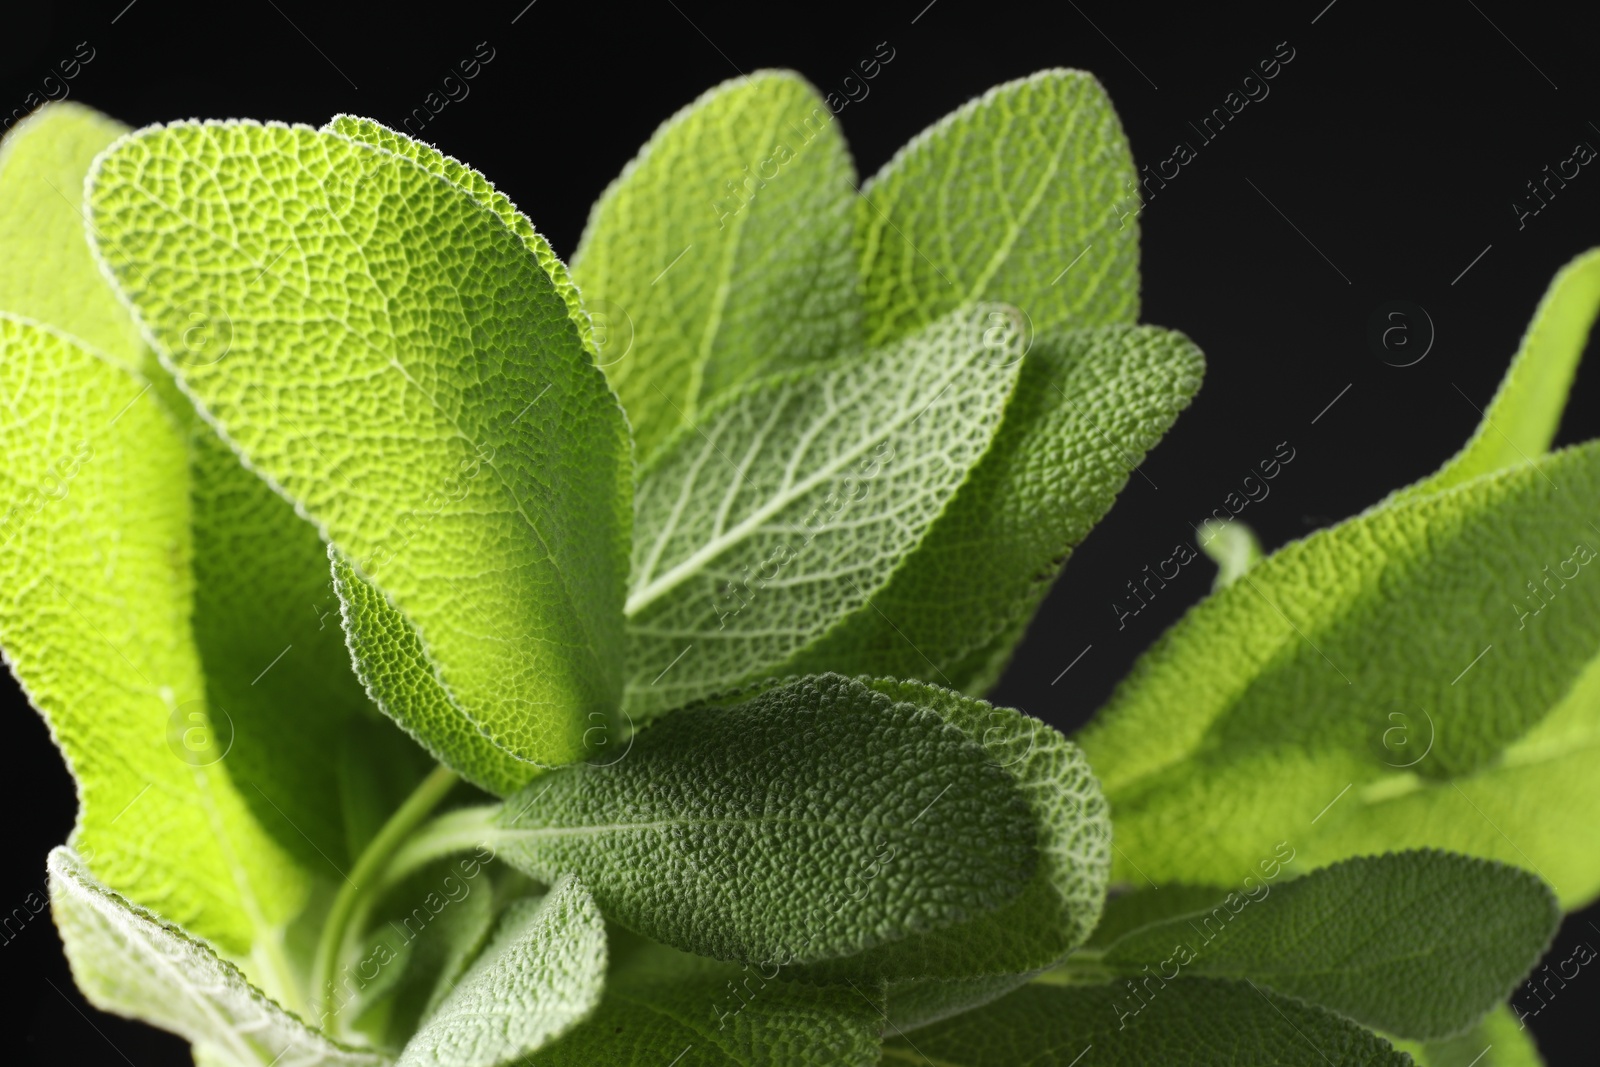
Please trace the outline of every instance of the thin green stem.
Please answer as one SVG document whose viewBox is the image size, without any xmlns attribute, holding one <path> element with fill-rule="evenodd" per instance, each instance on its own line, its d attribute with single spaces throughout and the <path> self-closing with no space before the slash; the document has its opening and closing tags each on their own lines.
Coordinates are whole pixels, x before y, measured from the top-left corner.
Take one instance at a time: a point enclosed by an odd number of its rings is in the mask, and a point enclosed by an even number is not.
<svg viewBox="0 0 1600 1067">
<path fill-rule="evenodd" d="M 441 766 L 431 772 L 393 814 L 363 851 L 334 901 L 320 936 L 312 968 L 310 990 L 313 1019 L 321 1029 L 328 1030 L 327 1002 L 335 971 L 348 940 L 356 934 L 352 920 L 365 911 L 363 901 L 379 887 L 389 862 L 413 831 L 445 797 L 459 780 L 455 772 Z"/>
<path fill-rule="evenodd" d="M 1066 986 L 1093 984 L 1102 984 L 1113 981 L 1122 975 L 1120 970 L 1104 961 L 1104 950 L 1079 949 L 1060 964 L 1035 976 L 1031 981 L 1040 984 Z"/>
<path fill-rule="evenodd" d="M 502 809 L 502 805 L 492 804 L 447 812 L 433 819 L 412 836 L 397 850 L 384 872 L 379 892 L 397 883 L 432 861 L 451 854 L 475 848 L 491 840 L 495 829 L 494 818 Z"/>
</svg>

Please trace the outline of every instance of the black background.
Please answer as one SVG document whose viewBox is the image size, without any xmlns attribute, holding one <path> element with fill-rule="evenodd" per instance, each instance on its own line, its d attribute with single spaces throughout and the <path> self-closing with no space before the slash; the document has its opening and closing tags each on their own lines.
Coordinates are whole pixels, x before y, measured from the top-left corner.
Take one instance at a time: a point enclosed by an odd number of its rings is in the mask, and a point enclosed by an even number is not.
<svg viewBox="0 0 1600 1067">
<path fill-rule="evenodd" d="M 1110 605 L 1128 580 L 1167 555 L 1281 441 L 1297 450 L 1267 498 L 1242 514 L 1270 548 L 1346 516 L 1437 467 L 1472 431 L 1552 273 L 1600 238 L 1600 166 L 1589 166 L 1520 229 L 1511 202 L 1581 139 L 1600 147 L 1593 25 L 1575 26 L 1565 10 L 1486 0 L 1397 8 L 1370 0 L 1304 0 L 1263 7 L 955 0 L 752 5 L 663 0 L 628 5 L 516 0 L 406 8 L 262 0 L 227 5 L 115 0 L 109 4 L 9 6 L 0 29 L 0 117 L 11 111 L 86 40 L 95 56 L 70 83 L 71 95 L 134 125 L 179 118 L 255 117 L 318 124 L 345 110 L 397 126 L 480 41 L 495 51 L 466 98 L 440 111 L 421 135 L 482 170 L 517 202 L 564 256 L 574 249 L 590 203 L 663 119 L 717 81 L 763 67 L 794 67 L 828 93 L 886 41 L 895 57 L 839 116 L 864 176 L 924 126 L 993 84 L 1056 65 L 1090 69 L 1109 87 L 1142 164 L 1164 159 L 1181 139 L 1200 151 L 1143 213 L 1143 320 L 1187 331 L 1207 353 L 1209 368 L 1200 399 L 1131 481 L 1113 513 L 1074 556 L 995 696 L 1068 729 L 1086 721 L 1138 654 L 1210 586 L 1209 568 L 1190 567 L 1122 630 Z M 77 994 L 44 916 L 0 948 L 13 1020 L 0 1040 L 43 1063 L 188 1063 L 179 1040 L 93 1010 Z M 43 727 L 7 682 L 3 911 L 42 889 L 44 853 L 68 834 L 75 805 L 71 782 Z M 1551 1065 L 1595 1061 L 1584 1021 L 1600 1002 L 1600 979 L 1586 971 L 1531 1023 Z M 1437 333 L 1429 356 L 1411 367 L 1388 366 L 1367 340 L 1369 320 L 1393 299 L 1421 305 Z M 1207 113 L 1283 41 L 1296 57 L 1213 143 L 1201 146 L 1186 123 Z M 1561 441 L 1600 435 L 1600 373 L 1581 371 Z M 1551 959 L 1600 932 L 1600 908 L 1569 917 Z"/>
</svg>

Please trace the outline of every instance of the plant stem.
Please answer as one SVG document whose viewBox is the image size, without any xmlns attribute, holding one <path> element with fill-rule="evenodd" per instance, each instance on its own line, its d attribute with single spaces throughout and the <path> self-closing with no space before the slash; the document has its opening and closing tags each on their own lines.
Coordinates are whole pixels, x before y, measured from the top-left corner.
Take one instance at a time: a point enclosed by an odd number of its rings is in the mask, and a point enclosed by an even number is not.
<svg viewBox="0 0 1600 1067">
<path fill-rule="evenodd" d="M 400 881 L 435 859 L 482 845 L 493 837 L 494 817 L 503 809 L 500 803 L 476 807 L 459 809 L 438 816 L 412 836 L 397 850 L 384 872 L 380 891 Z"/>
<path fill-rule="evenodd" d="M 310 991 L 313 1024 L 326 1031 L 332 1018 L 325 1020 L 329 990 L 346 942 L 356 932 L 351 921 L 358 913 L 369 888 L 375 891 L 390 860 L 414 829 L 444 798 L 460 779 L 454 772 L 440 765 L 431 772 L 393 814 L 363 851 L 334 901 L 320 936 L 312 967 Z"/>
<path fill-rule="evenodd" d="M 1104 950 L 1079 949 L 1060 964 L 1035 976 L 1031 981 L 1040 984 L 1065 986 L 1091 984 L 1101 984 L 1113 981 L 1121 975 L 1119 969 L 1104 963 Z"/>
</svg>

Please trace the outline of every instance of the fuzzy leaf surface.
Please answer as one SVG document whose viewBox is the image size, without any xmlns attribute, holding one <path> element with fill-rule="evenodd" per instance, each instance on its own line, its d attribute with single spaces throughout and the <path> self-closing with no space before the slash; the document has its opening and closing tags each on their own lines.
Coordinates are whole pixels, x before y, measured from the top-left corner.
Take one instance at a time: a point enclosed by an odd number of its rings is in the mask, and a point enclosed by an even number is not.
<svg viewBox="0 0 1600 1067">
<path fill-rule="evenodd" d="M 1388 823 L 1362 815 L 1366 804 L 1438 786 L 1436 796 L 1461 798 L 1470 777 L 1496 777 L 1510 747 L 1540 723 L 1582 676 L 1600 644 L 1600 582 L 1581 572 L 1594 558 L 1590 516 L 1600 485 L 1600 446 L 1585 445 L 1396 506 L 1375 510 L 1285 547 L 1192 610 L 1144 656 L 1081 740 L 1113 807 L 1125 878 L 1135 865 L 1156 881 L 1232 884 L 1285 839 L 1323 864 L 1351 855 L 1422 844 L 1453 847 L 1494 815 L 1449 800 L 1453 819 L 1465 820 L 1451 839 L 1414 841 L 1415 820 Z M 1525 584 L 1546 576 L 1556 594 L 1533 618 Z M 1550 852 L 1527 853 L 1534 840 L 1513 838 L 1522 857 L 1510 861 L 1539 872 Z M 1351 837 L 1345 820 L 1358 820 L 1365 832 Z M 1564 895 L 1573 891 L 1558 878 L 1546 877 Z"/>
<path fill-rule="evenodd" d="M 488 947 L 410 1041 L 398 1061 L 398 1067 L 492 1067 L 540 1049 L 591 1013 L 599 1001 L 606 963 L 605 925 L 592 898 L 579 879 L 566 877 L 542 899 L 520 901 L 507 912 Z"/>
<path fill-rule="evenodd" d="M 79 812 L 73 839 L 102 881 L 236 953 L 248 952 L 260 929 L 289 919 L 304 894 L 304 875 L 255 821 L 220 757 L 190 620 L 193 590 L 189 482 L 183 438 L 145 383 L 55 331 L 0 314 L 0 498 L 13 502 L 0 521 L 0 633 L 7 663 L 34 707 L 42 713 L 78 784 Z"/>
<path fill-rule="evenodd" d="M 607 916 L 664 944 L 722 959 L 789 965 L 845 955 L 980 914 L 1016 898 L 1034 873 L 1036 822 L 1016 783 L 977 745 L 931 710 L 892 700 L 857 681 L 822 675 L 785 684 L 734 706 L 689 709 L 663 719 L 638 734 L 626 755 L 607 765 L 580 764 L 550 772 L 505 803 L 490 838 L 497 856 L 540 881 L 570 870 L 582 876 Z"/>
<path fill-rule="evenodd" d="M 784 661 L 799 655 L 848 614 L 864 609 L 918 544 L 990 445 L 1016 381 L 1021 337 L 1015 330 L 991 328 L 992 305 L 959 310 L 912 337 L 853 361 L 761 383 L 727 398 L 644 469 L 637 494 L 633 576 L 628 602 L 631 667 L 626 706 L 632 714 L 653 714 L 757 678 L 792 673 Z"/>
<path fill-rule="evenodd" d="M 776 975 L 684 953 L 620 932 L 619 959 L 608 974 L 601 1005 L 590 1019 L 528 1060 L 529 1067 L 589 1067 L 595 1063 L 624 1067 L 784 1067 L 868 1067 L 878 1062 L 882 1010 L 881 995 L 873 1000 L 873 987 L 857 988 L 782 981 Z"/>
<path fill-rule="evenodd" d="M 584 349 L 561 294 L 522 239 L 471 195 L 413 161 L 330 132 L 243 123 L 186 123 L 140 131 L 102 157 L 89 194 L 97 248 L 184 388 L 243 458 L 291 499 L 413 626 L 442 685 L 479 733 L 452 761 L 470 768 L 490 745 L 525 761 L 552 764 L 582 755 L 587 714 L 611 714 L 621 682 L 621 597 L 626 564 L 627 442 L 622 414 Z M 226 351 L 210 361 L 187 358 L 181 344 L 195 314 L 230 332 Z"/>
<path fill-rule="evenodd" d="M 833 356 L 859 343 L 860 296 L 851 241 L 855 170 L 830 110 L 809 84 L 789 71 L 761 71 L 715 87 L 667 121 L 596 202 L 572 265 L 587 307 L 609 317 L 609 330 L 631 330 L 631 350 L 602 352 L 602 361 L 628 412 L 641 462 L 653 456 L 679 427 L 702 422 L 702 409 L 718 395 L 759 373 L 794 368 Z"/>
<path fill-rule="evenodd" d="M 212 1058 L 240 1067 L 381 1067 L 389 1061 L 381 1055 L 350 1049 L 332 1042 L 260 992 L 233 965 L 219 958 L 209 946 L 97 882 L 73 850 L 58 846 L 48 860 L 52 912 L 79 990 L 99 1009 L 152 1023 L 205 1047 Z"/>
<path fill-rule="evenodd" d="M 1104 962 L 1125 976 L 1136 977 L 1144 966 L 1166 978 L 1169 966 L 1185 975 L 1249 979 L 1266 988 L 1322 1006 L 1372 1028 L 1412 1039 L 1439 1039 L 1463 1032 L 1503 1001 L 1544 952 L 1560 921 L 1560 909 L 1551 891 L 1532 874 L 1501 864 L 1443 852 L 1409 852 L 1351 859 L 1272 888 L 1260 897 L 1234 892 L 1216 898 L 1216 906 L 1128 932 L 1105 951 Z"/>
<path fill-rule="evenodd" d="M 1128 142 L 1105 90 L 1090 73 L 1057 68 L 996 86 L 918 135 L 863 186 L 856 208 L 856 242 L 865 293 L 867 343 L 874 346 L 903 337 L 965 303 L 978 300 L 1004 301 L 1023 311 L 1035 333 L 1136 321 L 1138 314 L 1138 245 L 1136 173 Z"/>
<path fill-rule="evenodd" d="M 937 1064 L 941 1067 L 1070 1067 L 1078 1062 L 1096 1067 L 1143 1067 L 1157 1063 L 1174 1067 L 1213 1067 L 1218 1064 L 1272 1064 L 1289 1067 L 1408 1067 L 1411 1061 L 1381 1038 L 1331 1013 L 1232 980 L 1199 979 L 1174 981 L 1143 1001 L 1118 986 L 1053 987 L 1031 984 L 985 1007 L 886 1041 L 882 1063 L 886 1067 Z"/>
<path fill-rule="evenodd" d="M 993 997 L 1023 982 L 1033 973 L 1057 963 L 1086 940 L 1098 921 L 1110 870 L 1111 838 L 1109 814 L 1090 767 L 1077 747 L 1049 726 L 1022 713 L 925 684 L 882 679 L 867 684 L 896 701 L 931 709 L 981 747 L 1016 782 L 1039 823 L 1039 863 L 1028 886 L 1011 902 L 961 923 L 883 945 L 859 955 L 817 966 L 818 974 L 889 982 L 889 1015 L 898 1026 L 912 1026 Z"/>
<path fill-rule="evenodd" d="M 1099 329 L 1050 333 L 1034 339 L 994 443 L 916 550 L 899 566 L 889 584 L 797 659 L 795 669 L 881 674 L 921 680 L 975 692 L 994 658 L 1006 659 L 1073 549 L 1106 514 L 1147 451 L 1161 438 L 1198 389 L 1204 363 L 1200 351 L 1181 334 L 1153 327 L 1111 326 Z"/>
</svg>

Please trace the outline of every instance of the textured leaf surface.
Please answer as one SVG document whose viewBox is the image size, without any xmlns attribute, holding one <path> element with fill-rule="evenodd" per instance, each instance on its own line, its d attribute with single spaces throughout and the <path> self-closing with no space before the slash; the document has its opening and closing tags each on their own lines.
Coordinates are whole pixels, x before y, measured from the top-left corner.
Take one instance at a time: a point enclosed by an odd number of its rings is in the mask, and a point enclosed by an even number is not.
<svg viewBox="0 0 1600 1067">
<path fill-rule="evenodd" d="M 554 764 L 581 754 L 587 713 L 609 714 L 620 684 L 620 604 L 626 555 L 627 432 L 614 400 L 589 362 L 560 293 L 520 239 L 472 196 L 414 162 L 334 134 L 299 128 L 230 123 L 173 125 L 137 133 L 103 158 L 89 194 L 99 250 L 185 388 L 247 461 L 282 489 L 413 625 L 447 692 L 490 743 L 523 759 Z M 180 342 L 195 313 L 227 325 L 231 344 L 214 363 L 184 358 Z"/>
<path fill-rule="evenodd" d="M 216 719 L 216 754 L 228 753 L 227 769 L 262 824 L 309 869 L 337 878 L 331 862 L 345 855 L 333 764 L 347 717 L 367 710 L 367 702 L 351 672 L 327 581 L 324 551 L 315 531 L 240 462 L 193 413 L 139 337 L 136 325 L 100 271 L 90 251 L 81 202 L 84 178 L 96 153 L 127 131 L 125 127 L 76 104 L 48 106 L 14 132 L 0 153 L 0 272 L 0 308 L 55 326 L 101 351 L 116 364 L 144 374 L 188 434 L 193 522 L 194 630 Z M 185 334 L 187 346 L 203 351 L 217 336 L 203 327 Z M 307 691 L 319 694 L 314 706 L 303 698 Z"/>
<path fill-rule="evenodd" d="M 238 1065 L 270 1064 L 291 1067 L 382 1067 L 385 1057 L 336 1045 L 256 990 L 233 965 L 219 958 L 209 947 L 97 882 L 74 852 L 62 846 L 51 852 L 48 865 L 53 917 L 65 946 L 75 981 L 90 1002 L 102 1010 L 150 1022 L 207 1048 L 212 1057 Z"/>
<path fill-rule="evenodd" d="M 871 987 L 823 986 L 781 981 L 770 968 L 763 972 L 690 955 L 638 940 L 607 976 L 602 1004 L 587 1022 L 526 1061 L 532 1067 L 666 1067 L 814 1067 L 867 1067 L 878 1062 L 882 1001 L 871 999 Z"/>
<path fill-rule="evenodd" d="M 1493 764 L 1473 773 L 1438 782 L 1409 771 L 1376 780 L 1361 791 L 1353 790 L 1318 823 L 1320 833 L 1302 850 L 1309 863 L 1320 864 L 1370 848 L 1373 841 L 1395 849 L 1437 847 L 1498 860 L 1534 871 L 1553 887 L 1567 910 L 1581 909 L 1600 895 L 1600 850 L 1575 845 L 1575 828 L 1595 826 L 1600 819 L 1600 777 L 1594 774 L 1595 759 L 1600 756 L 1600 662 L 1592 662 L 1571 690 L 1533 730 L 1512 744 Z"/>
<path fill-rule="evenodd" d="M 112 290 L 105 283 L 89 252 L 82 211 L 83 179 L 95 155 L 127 130 L 122 124 L 74 102 L 48 103 L 9 132 L 0 148 L 0 309 L 58 326 L 75 335 L 125 369 L 139 369 L 144 348 L 138 330 Z"/>
<path fill-rule="evenodd" d="M 288 919 L 304 894 L 303 876 L 256 823 L 215 755 L 214 734 L 189 621 L 192 591 L 189 485 L 182 437 L 143 382 L 54 332 L 0 314 L 0 498 L 9 501 L 0 535 L 0 634 L 8 665 L 46 720 L 78 783 L 80 808 L 74 838 L 104 882 L 236 953 L 248 951 L 259 929 Z"/>
<path fill-rule="evenodd" d="M 732 396 L 704 418 L 698 430 L 683 433 L 643 472 L 637 496 L 632 588 L 627 602 L 631 656 L 627 703 L 633 713 L 657 712 L 765 675 L 790 673 L 780 666 L 852 611 L 863 610 L 919 541 L 991 443 L 1016 380 L 1021 337 L 1015 330 L 990 331 L 991 305 L 957 311 L 916 336 L 846 364 L 762 384 Z"/>
<path fill-rule="evenodd" d="M 545 270 L 567 307 L 569 316 L 578 328 L 586 347 L 594 350 L 591 324 L 581 305 L 581 299 L 566 267 L 524 214 L 479 171 L 423 142 L 366 118 L 341 113 L 324 125 L 323 129 L 409 159 L 462 189 L 496 214 L 507 227 L 519 237 Z"/>
<path fill-rule="evenodd" d="M 988 979 L 1008 977 L 1018 985 L 1033 972 L 1054 964 L 1087 939 L 1099 916 L 1110 868 L 1110 818 L 1091 770 L 1078 748 L 1049 726 L 1024 714 L 924 684 L 879 679 L 868 684 L 894 700 L 932 709 L 983 749 L 1018 785 L 1040 825 L 1038 866 L 1028 886 L 1013 901 L 965 922 L 880 946 L 863 954 L 820 966 L 818 971 L 889 981 L 889 1015 L 900 1026 L 921 1025 L 928 1013 L 947 1014 L 973 1000 L 991 999 L 1010 987 Z M 960 980 L 981 979 L 968 989 Z"/>
<path fill-rule="evenodd" d="M 1463 449 L 1438 472 L 1394 495 L 1398 500 L 1446 489 L 1487 473 L 1534 459 L 1546 453 L 1555 437 L 1576 370 L 1600 306 L 1600 248 L 1574 258 L 1557 273 L 1530 322 L 1520 346 L 1479 427 Z"/>
<path fill-rule="evenodd" d="M 858 252 L 865 291 L 868 344 L 897 340 L 970 300 L 999 300 L 1022 309 L 1037 332 L 1135 321 L 1138 313 L 1138 247 L 1136 173 L 1129 145 L 1105 91 L 1091 75 L 1081 71 L 1049 70 L 995 87 L 920 134 L 864 185 L 856 208 Z"/>
<path fill-rule="evenodd" d="M 1136 1067 L 1159 1063 L 1171 1067 L 1214 1067 L 1219 1064 L 1272 1064 L 1288 1067 L 1405 1067 L 1411 1062 L 1382 1039 L 1337 1016 L 1252 987 L 1246 982 L 1196 979 L 1168 983 L 1143 1000 L 1120 987 L 1101 986 L 1063 988 L 1029 985 L 986 1007 L 886 1041 L 883 1065 L 936 1065 L 944 1067 Z"/>
<path fill-rule="evenodd" d="M 1035 339 L 1024 361 L 1015 393 L 991 448 L 914 553 L 904 561 L 888 585 L 796 661 L 797 669 L 874 673 L 917 678 L 959 689 L 977 689 L 991 660 L 1008 655 L 1071 551 L 1106 513 L 1144 455 L 1170 426 L 1198 389 L 1204 357 L 1183 335 L 1151 327 L 1119 327 L 1049 334 Z"/>
<path fill-rule="evenodd" d="M 1471 1030 L 1457 1037 L 1429 1043 L 1396 1041 L 1394 1046 L 1412 1056 L 1418 1067 L 1544 1067 L 1530 1032 L 1519 1024 L 1512 1011 L 1503 1004 Z"/>
<path fill-rule="evenodd" d="M 606 963 L 605 925 L 588 891 L 579 880 L 569 877 L 558 883 L 544 899 L 519 902 L 507 913 L 489 946 L 406 1047 L 399 1060 L 400 1067 L 490 1067 L 538 1049 L 586 1017 L 599 1001 Z"/>
<path fill-rule="evenodd" d="M 789 72 L 765 71 L 718 85 L 665 123 L 596 203 L 572 267 L 586 304 L 632 325 L 632 351 L 608 354 L 607 374 L 627 408 L 641 461 L 653 455 L 678 427 L 701 422 L 701 409 L 718 395 L 755 374 L 828 358 L 857 343 L 861 299 L 850 245 L 855 172 L 830 110 L 806 81 Z"/>
<path fill-rule="evenodd" d="M 483 743 L 477 728 L 441 683 L 415 630 L 379 590 L 364 580 L 334 551 L 330 551 L 334 584 L 339 602 L 343 629 L 358 676 L 374 702 L 440 761 L 449 764 L 468 780 L 494 794 L 504 796 L 516 791 L 539 772 L 539 768 L 494 745 Z"/>
<path fill-rule="evenodd" d="M 640 733 L 626 756 L 606 766 L 582 764 L 551 772 L 506 803 L 492 838 L 498 857 L 542 881 L 568 870 L 581 875 L 608 916 L 659 941 L 715 958 L 784 965 L 844 955 L 972 916 L 1005 903 L 1023 889 L 1034 872 L 1036 823 L 1014 781 L 978 746 L 932 711 L 891 700 L 856 681 L 826 675 L 785 684 L 733 707 L 702 707 L 667 717 Z"/>
<path fill-rule="evenodd" d="M 1441 852 L 1413 852 L 1352 859 L 1270 889 L 1260 898 L 1235 892 L 1216 898 L 1214 907 L 1130 932 L 1106 950 L 1104 961 L 1127 977 L 1138 977 L 1145 966 L 1166 978 L 1169 967 L 1186 975 L 1252 979 L 1260 986 L 1328 1008 L 1375 1029 L 1414 1039 L 1444 1038 L 1464 1031 L 1505 998 L 1545 951 L 1560 921 L 1560 909 L 1549 889 L 1532 874 L 1500 864 Z"/>
<path fill-rule="evenodd" d="M 1492 773 L 1497 759 L 1567 693 L 1600 645 L 1600 582 L 1582 572 L 1594 541 L 1589 509 L 1600 488 L 1600 447 L 1584 446 L 1404 504 L 1374 511 L 1286 547 L 1198 606 L 1148 652 L 1081 740 L 1115 812 L 1118 848 L 1152 879 L 1232 884 L 1278 841 L 1290 840 L 1323 863 L 1343 857 L 1323 846 L 1361 806 L 1346 801 L 1402 795 L 1424 781 L 1457 789 L 1455 778 Z M 1405 825 L 1367 821 L 1371 834 L 1344 843 L 1356 854 L 1413 844 Z M 1554 594 L 1535 618 L 1521 604 L 1536 579 Z"/>
</svg>

